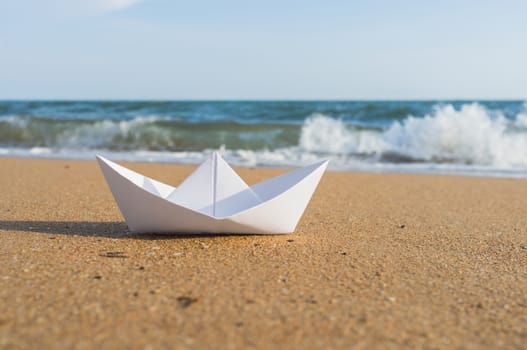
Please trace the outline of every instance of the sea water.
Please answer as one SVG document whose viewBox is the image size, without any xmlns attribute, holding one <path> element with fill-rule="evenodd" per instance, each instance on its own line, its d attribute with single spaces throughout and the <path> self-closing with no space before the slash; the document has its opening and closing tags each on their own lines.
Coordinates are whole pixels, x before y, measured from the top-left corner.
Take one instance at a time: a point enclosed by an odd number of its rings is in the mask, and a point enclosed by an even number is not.
<svg viewBox="0 0 527 350">
<path fill-rule="evenodd" d="M 96 153 L 118 160 L 126 160 L 198 163 L 214 150 L 220 150 L 228 161 L 236 165 L 249 166 L 297 166 L 325 158 L 330 158 L 330 170 L 449 173 L 500 176 L 527 177 L 527 103 L 523 101 L 0 101 L 0 155 L 11 156 L 48 157 L 92 159 Z"/>
</svg>

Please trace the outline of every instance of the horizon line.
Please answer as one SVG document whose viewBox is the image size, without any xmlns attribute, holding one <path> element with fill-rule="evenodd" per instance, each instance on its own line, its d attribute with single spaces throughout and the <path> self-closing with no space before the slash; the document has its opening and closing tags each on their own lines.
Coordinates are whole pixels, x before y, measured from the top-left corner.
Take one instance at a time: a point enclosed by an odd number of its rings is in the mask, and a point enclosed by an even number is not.
<svg viewBox="0 0 527 350">
<path fill-rule="evenodd" d="M 457 101 L 461 102 L 472 101 L 527 101 L 527 97 L 521 98 L 468 98 L 462 97 L 460 98 L 370 98 L 0 98 L 0 102 L 20 102 L 25 101 L 48 102 L 71 102 L 75 101 L 92 102 L 183 102 L 395 102 L 397 101 L 404 102 L 452 101 Z"/>
</svg>

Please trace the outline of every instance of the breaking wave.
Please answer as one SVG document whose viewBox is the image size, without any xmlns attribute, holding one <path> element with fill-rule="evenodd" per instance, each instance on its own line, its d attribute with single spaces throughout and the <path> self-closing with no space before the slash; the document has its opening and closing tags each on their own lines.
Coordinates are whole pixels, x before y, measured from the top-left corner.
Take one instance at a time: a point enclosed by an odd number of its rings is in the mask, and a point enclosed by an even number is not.
<svg viewBox="0 0 527 350">
<path fill-rule="evenodd" d="M 509 119 L 499 112 L 491 111 L 476 103 L 462 105 L 461 109 L 456 109 L 451 105 L 435 106 L 432 113 L 421 117 L 408 116 L 405 120 L 393 122 L 389 127 L 380 130 L 368 129 L 364 130 L 324 115 L 314 115 L 307 119 L 302 129 L 299 145 L 305 151 L 325 154 L 348 155 L 366 158 L 371 157 L 379 161 L 394 162 L 414 162 L 455 163 L 471 165 L 506 167 L 527 167 L 527 114 L 523 113 L 518 114 L 515 119 Z"/>
<path fill-rule="evenodd" d="M 212 148 L 218 148 L 224 145 L 234 148 L 254 150 L 256 149 L 286 147 L 296 143 L 300 129 L 297 125 L 277 124 L 246 124 L 233 121 L 214 121 L 195 123 L 171 118 L 155 116 L 141 116 L 126 120 L 61 119 L 21 116 L 0 117 L 0 147 L 16 147 L 21 148 L 42 147 L 77 150 L 82 149 L 106 149 L 116 151 L 131 151 L 138 150 L 167 151 L 171 152 L 201 150 Z"/>
</svg>

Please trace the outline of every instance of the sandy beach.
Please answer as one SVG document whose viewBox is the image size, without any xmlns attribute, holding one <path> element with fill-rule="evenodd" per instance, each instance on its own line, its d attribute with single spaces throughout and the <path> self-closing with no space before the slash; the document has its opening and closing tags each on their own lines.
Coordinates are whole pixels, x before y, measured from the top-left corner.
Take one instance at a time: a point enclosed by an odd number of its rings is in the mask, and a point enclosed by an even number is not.
<svg viewBox="0 0 527 350">
<path fill-rule="evenodd" d="M 205 349 L 292 348 L 355 348 L 524 349 L 527 339 L 527 180 L 452 176 L 326 172 L 294 235 L 269 236 L 181 236 L 131 235 L 128 230 L 95 161 L 0 158 L 0 348 L 154 349 L 171 348 Z M 161 164 L 123 163 L 134 170 L 177 186 L 196 166 Z M 250 184 L 284 172 L 280 169 L 240 169 L 239 174 Z"/>
</svg>

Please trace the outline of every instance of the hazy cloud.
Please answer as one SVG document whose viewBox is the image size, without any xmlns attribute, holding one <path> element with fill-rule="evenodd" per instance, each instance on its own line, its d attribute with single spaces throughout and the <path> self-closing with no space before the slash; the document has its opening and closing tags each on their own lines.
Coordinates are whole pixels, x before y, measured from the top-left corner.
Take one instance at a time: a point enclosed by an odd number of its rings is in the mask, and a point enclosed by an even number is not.
<svg viewBox="0 0 527 350">
<path fill-rule="evenodd" d="M 132 6 L 142 1 L 143 0 L 101 0 L 99 1 L 101 10 L 105 12 L 111 12 L 123 10 Z"/>
<path fill-rule="evenodd" d="M 144 0 L 37 0 L 20 0 L 20 3 L 27 3 L 23 8 L 33 9 L 35 13 L 49 13 L 56 16 L 63 17 L 93 15 L 116 12 L 125 10 L 143 1 Z"/>
</svg>

